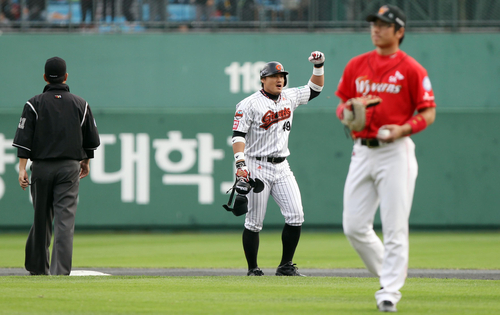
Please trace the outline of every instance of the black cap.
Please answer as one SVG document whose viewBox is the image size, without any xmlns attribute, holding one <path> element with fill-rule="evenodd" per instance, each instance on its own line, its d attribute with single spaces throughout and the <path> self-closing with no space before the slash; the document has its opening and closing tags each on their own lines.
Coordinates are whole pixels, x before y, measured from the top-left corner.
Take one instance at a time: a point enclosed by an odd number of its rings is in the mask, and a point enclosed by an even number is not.
<svg viewBox="0 0 500 315">
<path fill-rule="evenodd" d="M 371 14 L 366 17 L 366 21 L 370 22 L 374 22 L 378 19 L 389 23 L 393 23 L 401 27 L 406 27 L 406 16 L 402 10 L 396 6 L 392 5 L 383 5 L 379 10 L 377 14 Z"/>
<path fill-rule="evenodd" d="M 286 70 L 285 72 L 284 66 L 280 63 L 276 61 L 270 61 L 272 62 L 268 62 L 260 72 L 260 76 L 261 78 L 273 75 L 279 73 L 283 73 L 286 75 L 290 74 Z"/>
<path fill-rule="evenodd" d="M 45 68 L 45 74 L 48 80 L 54 80 L 63 77 L 66 73 L 66 63 L 62 58 L 58 57 L 52 57 L 46 61 Z"/>
</svg>

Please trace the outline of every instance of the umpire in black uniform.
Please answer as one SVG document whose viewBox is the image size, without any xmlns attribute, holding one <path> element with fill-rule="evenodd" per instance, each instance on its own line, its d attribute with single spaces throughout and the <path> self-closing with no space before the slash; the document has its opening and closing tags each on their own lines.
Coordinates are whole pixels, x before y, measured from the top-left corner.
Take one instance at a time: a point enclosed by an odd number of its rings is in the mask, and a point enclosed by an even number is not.
<svg viewBox="0 0 500 315">
<path fill-rule="evenodd" d="M 73 237 L 79 185 L 79 180 L 89 175 L 89 159 L 94 157 L 94 151 L 100 143 L 97 127 L 88 103 L 82 98 L 69 92 L 69 87 L 65 84 L 68 76 L 65 61 L 57 56 L 46 60 L 44 78 L 47 83 L 42 93 L 33 97 L 25 105 L 12 146 L 17 147 L 19 160 L 19 183 L 23 190 L 30 185 L 26 169 L 27 159 L 32 160 L 31 188 L 34 210 L 34 220 L 26 244 L 25 266 L 31 275 L 70 275 L 72 265 Z M 54 240 L 51 261 L 49 265 L 49 247 L 54 229 Z"/>
</svg>

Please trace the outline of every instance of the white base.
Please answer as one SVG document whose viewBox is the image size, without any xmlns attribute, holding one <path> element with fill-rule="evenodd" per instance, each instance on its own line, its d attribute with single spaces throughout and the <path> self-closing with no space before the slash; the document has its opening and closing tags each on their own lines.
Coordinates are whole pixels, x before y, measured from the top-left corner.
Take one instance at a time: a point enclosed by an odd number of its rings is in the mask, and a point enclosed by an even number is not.
<svg viewBox="0 0 500 315">
<path fill-rule="evenodd" d="M 73 270 L 70 272 L 70 276 L 110 276 L 110 274 L 108 274 L 96 271 L 82 270 Z"/>
</svg>

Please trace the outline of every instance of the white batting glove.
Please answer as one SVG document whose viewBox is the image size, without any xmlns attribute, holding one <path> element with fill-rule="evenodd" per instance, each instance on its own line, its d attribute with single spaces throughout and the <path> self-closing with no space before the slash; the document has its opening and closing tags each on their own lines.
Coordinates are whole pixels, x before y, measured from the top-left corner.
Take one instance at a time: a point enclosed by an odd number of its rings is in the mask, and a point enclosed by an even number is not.
<svg viewBox="0 0 500 315">
<path fill-rule="evenodd" d="M 315 67 L 322 67 L 325 61 L 325 57 L 323 53 L 319 51 L 315 51 L 313 52 L 312 52 L 310 57 L 307 59 L 312 63 L 313 63 Z"/>
<path fill-rule="evenodd" d="M 250 178 L 250 173 L 244 161 L 238 161 L 240 162 L 236 162 L 236 167 L 237 169 L 236 176 L 239 181 L 243 181 L 248 182 Z"/>
</svg>

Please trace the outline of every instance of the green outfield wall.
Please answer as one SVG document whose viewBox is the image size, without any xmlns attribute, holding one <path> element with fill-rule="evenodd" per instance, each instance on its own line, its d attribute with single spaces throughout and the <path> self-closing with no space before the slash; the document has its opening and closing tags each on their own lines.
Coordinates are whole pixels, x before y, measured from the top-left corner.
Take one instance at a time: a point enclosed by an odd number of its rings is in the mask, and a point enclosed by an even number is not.
<svg viewBox="0 0 500 315">
<path fill-rule="evenodd" d="M 279 60 L 290 73 L 289 84 L 295 86 L 308 83 L 312 68 L 307 58 L 312 50 L 322 50 L 326 55 L 326 87 L 322 93 L 327 97 L 316 107 L 329 108 L 337 101 L 334 94 L 337 83 L 349 58 L 373 49 L 368 33 L 348 34 L 178 34 L 104 35 L 0 35 L 0 65 L 2 81 L 0 88 L 0 108 L 16 108 L 24 103 L 28 95 L 40 93 L 45 59 L 57 55 L 67 60 L 70 86 L 75 93 L 85 96 L 93 108 L 157 108 L 176 107 L 203 108 L 232 107 L 241 99 L 260 87 L 258 71 L 266 61 Z M 408 33 L 401 48 L 417 59 L 427 69 L 434 88 L 437 101 L 441 108 L 499 108 L 500 90 L 496 87 L 500 79 L 500 33 L 478 34 L 416 34 Z"/>
<path fill-rule="evenodd" d="M 236 103 L 259 88 L 258 71 L 265 61 L 280 60 L 290 73 L 289 84 L 293 86 L 307 84 L 312 68 L 307 58 L 311 50 L 323 50 L 326 55 L 326 87 L 318 98 L 296 110 L 290 140 L 290 163 L 301 189 L 307 226 L 340 226 L 342 218 L 342 194 L 353 142 L 345 136 L 342 126 L 335 117 L 334 108 L 338 102 L 334 92 L 344 66 L 351 57 L 372 49 L 368 34 L 315 34 L 185 34 L 117 35 L 0 35 L 0 65 L 2 81 L 0 91 L 0 230 L 30 227 L 33 215 L 29 194 L 18 187 L 16 151 L 11 145 L 24 103 L 43 89 L 43 64 L 47 58 L 57 55 L 67 60 L 70 90 L 84 97 L 93 109 L 101 136 L 102 144 L 91 164 L 91 174 L 81 184 L 77 226 L 89 228 L 179 228 L 236 227 L 243 225 L 243 218 L 234 216 L 221 208 L 228 198 L 225 193 L 234 180 L 232 151 L 228 141 Z M 500 79 L 500 34 L 407 34 L 402 48 L 428 69 L 438 104 L 436 123 L 423 132 L 412 137 L 417 145 L 419 172 L 410 224 L 414 227 L 500 227 L 500 205 L 495 195 L 500 189 L 500 136 L 497 130 L 500 119 L 500 90 L 496 86 Z M 270 201 L 265 225 L 283 225 L 283 220 L 274 201 Z"/>
<path fill-rule="evenodd" d="M 225 211 L 221 206 L 229 200 L 225 192 L 234 180 L 233 155 L 228 140 L 231 133 L 233 111 L 203 110 L 197 113 L 181 111 L 163 111 L 155 113 L 97 113 L 96 118 L 101 135 L 102 144 L 91 164 L 91 174 L 81 182 L 80 199 L 77 222 L 81 227 L 106 228 L 138 227 L 149 228 L 180 227 L 184 228 L 230 226 L 243 224 L 243 219 Z M 414 226 L 440 226 L 457 227 L 500 226 L 500 215 L 497 193 L 500 189 L 498 165 L 500 165 L 500 137 L 496 131 L 500 113 L 439 113 L 435 124 L 413 138 L 417 145 L 419 173 L 410 223 Z M 312 103 L 296 110 L 290 138 L 290 163 L 301 189 L 307 224 L 311 226 L 341 225 L 343 187 L 350 159 L 352 144 L 346 137 L 341 124 L 336 119 L 332 110 L 314 109 L 306 110 L 306 106 L 315 107 Z M 0 228 L 30 225 L 33 216 L 28 192 L 18 187 L 15 151 L 11 144 L 19 114 L 2 114 L 0 121 Z M 281 224 L 283 220 L 275 203 L 271 201 L 266 220 L 267 225 Z"/>
</svg>

